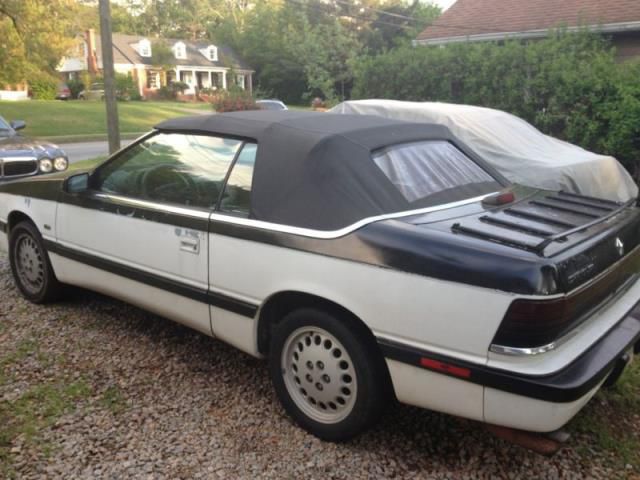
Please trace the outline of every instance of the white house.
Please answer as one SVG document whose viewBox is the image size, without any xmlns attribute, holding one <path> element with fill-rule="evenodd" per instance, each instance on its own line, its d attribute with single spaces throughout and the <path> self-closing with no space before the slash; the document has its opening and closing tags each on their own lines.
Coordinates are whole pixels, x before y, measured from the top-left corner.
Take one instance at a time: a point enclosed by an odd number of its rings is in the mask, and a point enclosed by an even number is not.
<svg viewBox="0 0 640 480">
<path fill-rule="evenodd" d="M 176 39 L 162 39 L 113 33 L 113 53 L 115 70 L 119 73 L 131 74 L 138 87 L 140 95 L 147 99 L 153 97 L 159 88 L 173 81 L 185 82 L 189 87 L 185 94 L 194 95 L 197 90 L 208 89 L 214 90 L 227 88 L 233 84 L 251 92 L 253 70 L 228 47 L 205 41 L 191 41 Z M 67 79 L 74 78 L 82 72 L 99 73 L 102 69 L 102 55 L 100 42 L 96 41 L 95 30 L 89 30 L 84 34 L 79 36 L 76 48 L 62 60 L 58 70 Z M 167 65 L 154 65 L 154 46 L 158 49 L 160 45 L 169 47 L 173 57 L 170 63 L 163 59 Z"/>
</svg>

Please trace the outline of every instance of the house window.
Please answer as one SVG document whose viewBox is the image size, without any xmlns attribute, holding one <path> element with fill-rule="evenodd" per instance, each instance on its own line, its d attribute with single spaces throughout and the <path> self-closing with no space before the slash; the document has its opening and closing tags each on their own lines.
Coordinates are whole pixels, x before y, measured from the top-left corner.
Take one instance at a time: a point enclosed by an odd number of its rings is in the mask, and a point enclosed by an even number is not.
<svg viewBox="0 0 640 480">
<path fill-rule="evenodd" d="M 151 45 L 150 41 L 146 39 L 142 39 L 138 44 L 138 51 L 141 57 L 150 57 L 152 56 L 151 49 Z"/>
<path fill-rule="evenodd" d="M 192 73 L 191 71 L 181 71 L 180 74 L 180 81 L 187 84 L 191 85 L 193 84 L 193 80 Z"/>
<path fill-rule="evenodd" d="M 147 88 L 152 89 L 156 89 L 160 87 L 160 76 L 159 72 L 152 71 L 148 71 L 150 72 L 147 72 Z"/>
<path fill-rule="evenodd" d="M 236 82 L 238 86 L 244 89 L 245 87 L 245 75 L 243 74 L 240 74 L 236 75 Z"/>
<path fill-rule="evenodd" d="M 176 59 L 186 59 L 186 45 L 182 42 L 177 42 L 174 46 L 174 52 Z"/>
</svg>

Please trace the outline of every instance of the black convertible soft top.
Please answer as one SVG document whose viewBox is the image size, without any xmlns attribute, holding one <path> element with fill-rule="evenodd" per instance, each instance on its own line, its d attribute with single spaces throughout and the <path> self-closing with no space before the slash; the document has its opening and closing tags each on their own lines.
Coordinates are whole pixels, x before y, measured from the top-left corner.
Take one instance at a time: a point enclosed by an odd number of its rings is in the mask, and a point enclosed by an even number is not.
<svg viewBox="0 0 640 480">
<path fill-rule="evenodd" d="M 214 134 L 256 141 L 258 146 L 251 196 L 251 218 L 286 225 L 324 230 L 335 230 L 352 224 L 364 218 L 413 208 L 371 159 L 371 151 L 392 145 L 430 139 L 446 140 L 455 144 L 501 183 L 506 184 L 505 180 L 481 159 L 458 141 L 445 126 L 421 123 L 411 123 L 374 116 L 285 111 L 250 111 L 210 115 L 203 115 L 167 120 L 157 125 L 156 129 L 165 132 L 197 133 Z M 447 202 L 441 198 L 439 203 Z"/>
</svg>

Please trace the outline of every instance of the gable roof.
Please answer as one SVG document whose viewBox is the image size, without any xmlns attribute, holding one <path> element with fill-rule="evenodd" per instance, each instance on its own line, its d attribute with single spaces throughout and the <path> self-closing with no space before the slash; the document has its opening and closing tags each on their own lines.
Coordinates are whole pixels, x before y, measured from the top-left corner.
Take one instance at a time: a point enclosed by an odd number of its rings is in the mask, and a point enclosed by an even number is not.
<svg viewBox="0 0 640 480">
<path fill-rule="evenodd" d="M 151 42 L 152 50 L 155 43 L 160 42 L 164 43 L 171 48 L 175 43 L 180 42 L 184 43 L 186 47 L 186 58 L 182 59 L 173 58 L 171 64 L 179 66 L 220 67 L 233 67 L 238 69 L 251 70 L 251 67 L 227 46 L 216 45 L 206 41 L 192 41 L 180 39 L 155 38 L 117 33 L 113 33 L 112 38 L 114 49 L 114 64 L 139 64 L 152 65 L 152 58 L 144 57 L 139 54 L 135 47 L 138 43 L 145 38 Z M 218 61 L 211 61 L 199 51 L 211 45 L 218 47 Z M 100 66 L 102 61 L 101 42 L 96 42 L 96 53 Z"/>
<path fill-rule="evenodd" d="M 492 0 L 458 0 L 417 37 L 417 43 L 434 44 L 468 40 L 495 40 L 507 37 L 530 38 L 545 36 L 550 28 L 562 26 L 577 27 L 585 25 L 596 26 L 603 32 L 632 31 L 640 31 L 640 0 Z"/>
</svg>

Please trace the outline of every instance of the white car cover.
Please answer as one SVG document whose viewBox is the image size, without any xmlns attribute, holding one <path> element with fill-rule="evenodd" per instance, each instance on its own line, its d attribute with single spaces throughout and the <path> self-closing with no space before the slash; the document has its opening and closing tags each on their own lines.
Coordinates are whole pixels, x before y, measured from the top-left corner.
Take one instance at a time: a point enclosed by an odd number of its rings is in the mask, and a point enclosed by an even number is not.
<svg viewBox="0 0 640 480">
<path fill-rule="evenodd" d="M 566 142 L 547 136 L 525 121 L 504 111 L 474 106 L 428 102 L 414 102 L 387 100 L 362 100 L 344 102 L 329 110 L 334 113 L 375 115 L 408 121 L 444 124 L 470 148 L 474 150 L 512 182 L 552 190 L 562 190 L 589 196 L 623 202 L 633 199 L 638 196 L 638 188 L 629 173 L 614 157 L 596 154 Z"/>
</svg>

